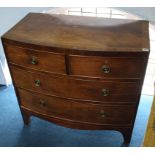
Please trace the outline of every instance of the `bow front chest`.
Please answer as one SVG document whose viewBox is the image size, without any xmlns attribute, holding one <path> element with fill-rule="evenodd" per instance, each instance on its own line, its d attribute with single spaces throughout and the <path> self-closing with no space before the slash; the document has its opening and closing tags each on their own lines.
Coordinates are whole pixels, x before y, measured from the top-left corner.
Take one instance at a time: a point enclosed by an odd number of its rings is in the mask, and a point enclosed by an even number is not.
<svg viewBox="0 0 155 155">
<path fill-rule="evenodd" d="M 9 67 L 17 97 L 25 125 L 29 123 L 31 115 L 42 118 L 57 124 L 72 128 L 91 130 L 115 130 L 119 131 L 123 134 L 125 142 L 130 142 L 132 132 L 139 102 L 146 68 L 149 54 L 149 45 L 148 22 L 141 20 L 137 20 L 108 19 L 102 18 L 73 16 L 69 15 L 53 15 L 38 13 L 30 13 L 25 17 L 10 30 L 2 36 L 2 41 Z"/>
</svg>

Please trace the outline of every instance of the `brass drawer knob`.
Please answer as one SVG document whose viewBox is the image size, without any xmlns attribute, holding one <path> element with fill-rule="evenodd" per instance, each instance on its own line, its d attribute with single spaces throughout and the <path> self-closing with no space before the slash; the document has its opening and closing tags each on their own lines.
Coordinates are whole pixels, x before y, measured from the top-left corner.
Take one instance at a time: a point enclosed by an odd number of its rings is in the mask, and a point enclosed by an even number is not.
<svg viewBox="0 0 155 155">
<path fill-rule="evenodd" d="M 102 72 L 106 74 L 110 72 L 110 67 L 106 65 L 103 65 L 102 68 Z"/>
<path fill-rule="evenodd" d="M 39 63 L 38 62 L 37 57 L 32 56 L 31 59 L 31 64 L 35 65 Z"/>
<path fill-rule="evenodd" d="M 39 104 L 44 107 L 47 105 L 47 102 L 43 100 L 40 100 Z"/>
<path fill-rule="evenodd" d="M 103 118 L 107 116 L 104 110 L 101 110 L 100 112 L 100 116 Z"/>
<path fill-rule="evenodd" d="M 38 80 L 35 80 L 34 84 L 35 82 L 35 86 L 39 87 L 41 85 L 41 81 L 37 79 Z"/>
<path fill-rule="evenodd" d="M 109 90 L 105 89 L 102 89 L 101 94 L 102 92 L 102 96 L 108 96 L 109 94 Z"/>
</svg>

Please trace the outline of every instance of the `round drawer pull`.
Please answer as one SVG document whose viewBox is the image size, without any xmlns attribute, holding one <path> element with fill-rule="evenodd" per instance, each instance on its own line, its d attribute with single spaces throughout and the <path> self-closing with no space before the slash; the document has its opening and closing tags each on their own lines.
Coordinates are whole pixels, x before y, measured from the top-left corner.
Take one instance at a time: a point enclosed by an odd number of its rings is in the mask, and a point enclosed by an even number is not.
<svg viewBox="0 0 155 155">
<path fill-rule="evenodd" d="M 101 110 L 100 112 L 100 116 L 103 118 L 107 116 L 104 110 Z"/>
<path fill-rule="evenodd" d="M 40 100 L 39 104 L 44 107 L 47 105 L 47 102 L 43 100 Z"/>
<path fill-rule="evenodd" d="M 35 65 L 39 63 L 38 62 L 37 57 L 32 56 L 31 59 L 31 64 Z"/>
<path fill-rule="evenodd" d="M 108 73 L 110 72 L 110 67 L 106 65 L 103 65 L 102 68 L 102 72 L 107 74 Z"/>
<path fill-rule="evenodd" d="M 101 94 L 102 92 L 102 96 L 108 96 L 109 94 L 109 90 L 105 89 L 102 89 Z"/>
<path fill-rule="evenodd" d="M 37 79 L 36 81 L 35 79 L 35 86 L 39 87 L 41 85 L 41 81 Z"/>
</svg>

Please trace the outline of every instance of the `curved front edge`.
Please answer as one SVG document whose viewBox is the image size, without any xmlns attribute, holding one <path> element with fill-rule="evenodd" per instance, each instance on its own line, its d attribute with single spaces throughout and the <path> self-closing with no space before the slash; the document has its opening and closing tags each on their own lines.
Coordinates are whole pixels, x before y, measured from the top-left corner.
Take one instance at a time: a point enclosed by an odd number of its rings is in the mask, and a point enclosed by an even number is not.
<svg viewBox="0 0 155 155">
<path fill-rule="evenodd" d="M 79 129 L 84 130 L 115 130 L 121 132 L 124 138 L 124 143 L 130 143 L 131 138 L 132 134 L 132 131 L 133 127 L 128 125 L 120 125 L 104 124 L 94 124 L 82 122 L 79 122 L 71 120 L 65 119 L 66 120 L 54 117 L 50 117 L 46 115 L 41 114 L 33 111 L 31 111 L 28 109 L 21 107 L 21 111 L 23 118 L 25 124 L 25 116 L 29 116 L 29 117 L 33 115 L 33 116 L 37 116 L 38 117 L 49 121 L 56 124 L 69 128 Z M 26 125 L 28 124 L 27 122 Z"/>
</svg>

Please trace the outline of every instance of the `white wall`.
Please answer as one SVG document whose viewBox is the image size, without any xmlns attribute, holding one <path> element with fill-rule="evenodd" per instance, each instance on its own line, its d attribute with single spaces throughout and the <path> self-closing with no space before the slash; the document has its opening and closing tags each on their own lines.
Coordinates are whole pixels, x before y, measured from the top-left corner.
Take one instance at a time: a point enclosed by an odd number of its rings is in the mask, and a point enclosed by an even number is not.
<svg viewBox="0 0 155 155">
<path fill-rule="evenodd" d="M 153 24 L 155 24 L 155 7 L 120 7 L 117 9 L 119 9 L 123 11 L 131 13 L 137 15 L 143 19 L 147 19 L 148 20 Z"/>
<path fill-rule="evenodd" d="M 0 36 L 1 36 L 13 26 L 19 21 L 27 14 L 30 12 L 42 12 L 42 11 L 50 8 L 30 7 L 16 7 L 12 8 L 6 7 L 0 7 L 0 23 L 1 21 L 0 28 Z M 1 84 L 5 85 L 10 84 L 11 80 L 8 70 L 8 69 L 4 53 L 2 45 L 0 40 L 0 84 Z"/>
</svg>

